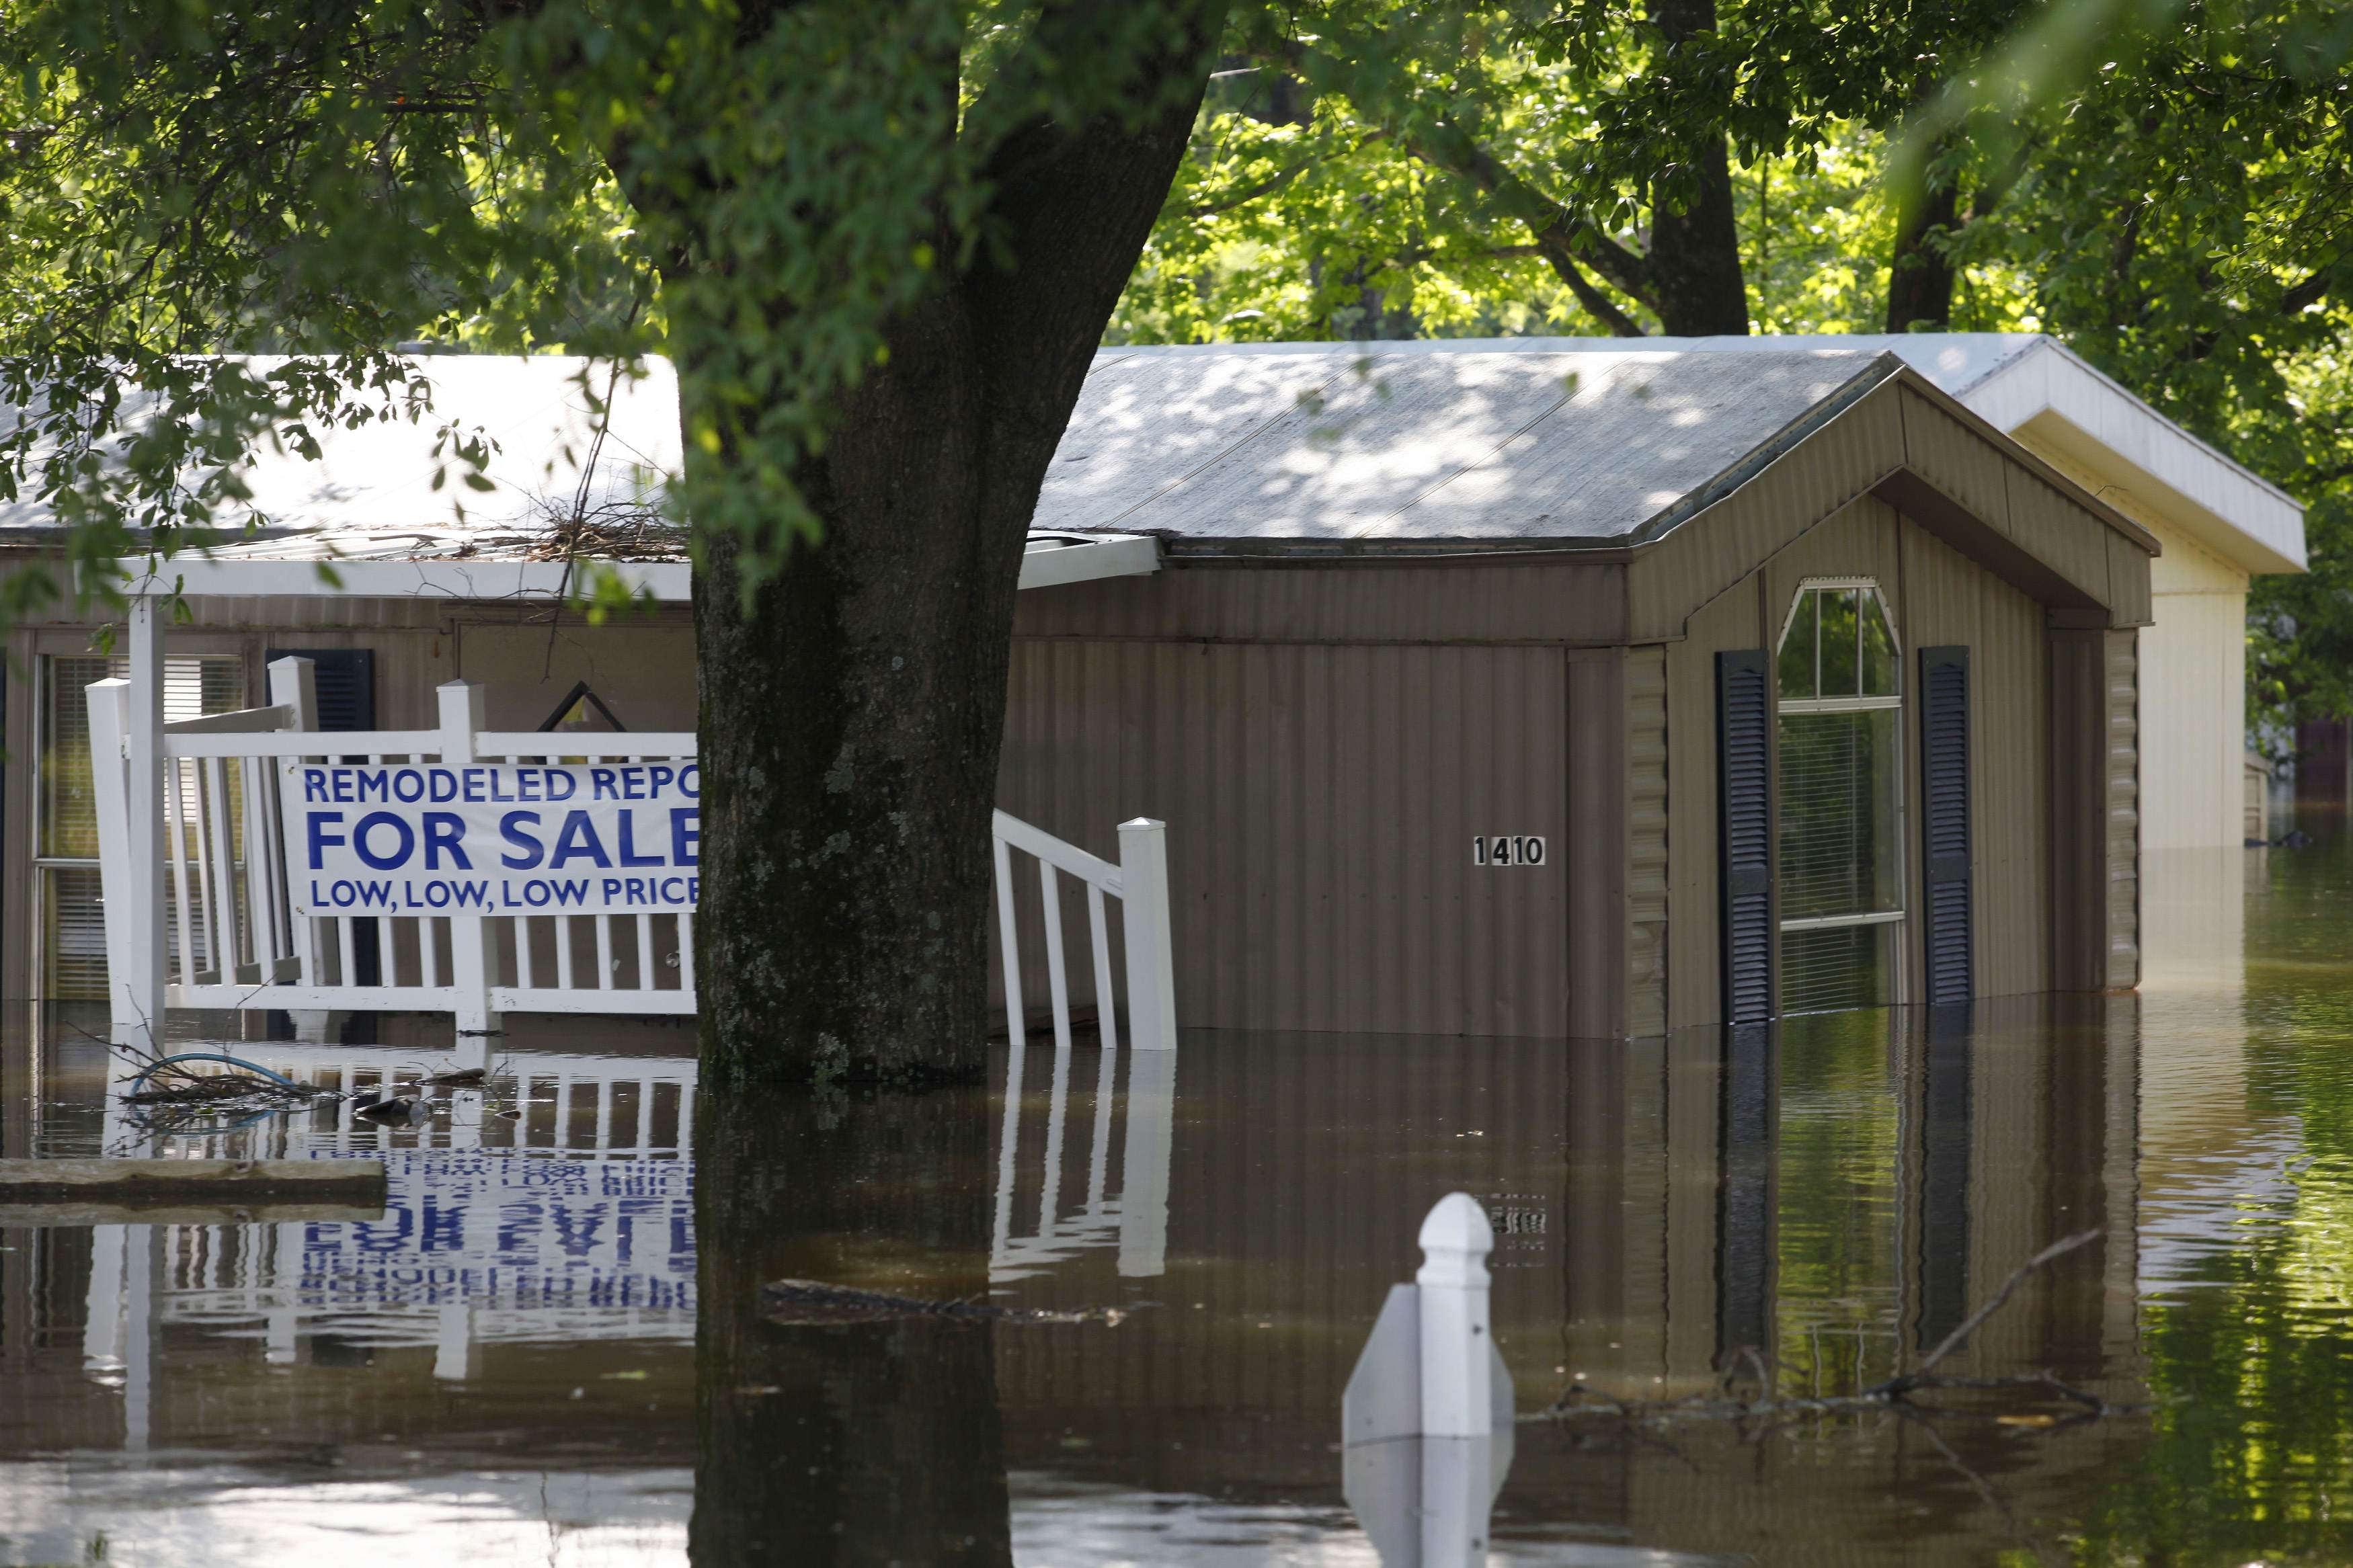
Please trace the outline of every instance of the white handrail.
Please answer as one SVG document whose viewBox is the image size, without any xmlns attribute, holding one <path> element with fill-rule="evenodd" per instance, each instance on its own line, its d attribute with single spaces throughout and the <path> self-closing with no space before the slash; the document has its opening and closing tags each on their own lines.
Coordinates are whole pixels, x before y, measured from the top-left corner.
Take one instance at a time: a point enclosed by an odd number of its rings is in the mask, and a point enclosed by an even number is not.
<svg viewBox="0 0 2353 1568">
<path fill-rule="evenodd" d="M 1116 898 L 1124 894 L 1119 867 L 1059 839 L 1000 809 L 993 813 L 993 831 L 997 838 L 1084 881 Z"/>
<path fill-rule="evenodd" d="M 245 734 L 266 733 L 296 728 L 293 710 L 283 704 L 199 716 L 165 723 L 165 734 L 175 737 L 198 734 Z"/>
<path fill-rule="evenodd" d="M 1142 817 L 1118 826 L 1122 858 L 1116 866 L 1000 810 L 993 814 L 993 855 L 1008 1038 L 1018 1052 L 1026 1037 L 1017 903 L 1010 856 L 1017 849 L 1038 860 L 1042 928 L 1054 1038 L 1059 1050 L 1071 1045 L 1071 1007 L 1058 876 L 1068 873 L 1086 885 L 1098 1021 L 1104 1048 L 1116 1049 L 1116 1024 L 1104 899 L 1119 898 L 1124 916 L 1129 1037 L 1136 1050 L 1172 1049 L 1176 1045 L 1165 824 Z"/>
</svg>

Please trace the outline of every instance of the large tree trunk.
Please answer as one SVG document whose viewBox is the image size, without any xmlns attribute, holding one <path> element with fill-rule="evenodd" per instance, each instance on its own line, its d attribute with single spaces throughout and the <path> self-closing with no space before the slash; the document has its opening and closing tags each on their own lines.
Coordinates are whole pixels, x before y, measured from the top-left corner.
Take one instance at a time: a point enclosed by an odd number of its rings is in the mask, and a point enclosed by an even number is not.
<svg viewBox="0 0 2353 1568">
<path fill-rule="evenodd" d="M 1944 247 L 1957 226 L 1959 196 L 1951 177 L 1936 175 L 1931 169 L 1934 153 L 1924 160 L 1912 186 L 1902 194 L 1892 255 L 1884 331 L 1894 333 L 1924 330 L 1948 331 L 1957 272 Z"/>
<path fill-rule="evenodd" d="M 954 1564 L 1008 1568 L 1011 1562 L 1008 1505 L 990 1325 L 931 1318 L 828 1327 L 780 1325 L 763 1316 L 760 1287 L 777 1279 L 807 1279 L 935 1300 L 980 1296 L 987 1290 L 989 1118 L 979 1089 L 827 1098 L 788 1091 L 738 1091 L 703 1098 L 697 1123 L 697 1470 L 690 1548 L 695 1568 L 823 1568 L 823 1564 Z"/>
<path fill-rule="evenodd" d="M 1680 201 L 1653 198 L 1651 237 L 1647 258 L 1653 303 L 1665 333 L 1672 336 L 1747 335 L 1749 325 L 1726 142 L 1721 132 L 1710 132 L 1685 151 L 1692 187 Z M 1715 0 L 1656 0 L 1650 15 L 1671 49 L 1716 26 Z"/>
<path fill-rule="evenodd" d="M 706 1083 L 844 1079 L 903 1082 L 976 1076 L 983 1061 L 989 837 L 1016 588 L 1029 519 L 1102 333 L 1173 178 L 1207 79 L 1206 37 L 1175 41 L 1165 78 L 1184 84 L 1137 124 L 1037 125 L 1010 136 L 991 159 L 991 225 L 970 271 L 947 281 L 888 332 L 889 357 L 845 400 L 822 451 L 795 477 L 825 530 L 743 606 L 733 545 L 711 541 L 695 584 L 704 796 L 697 979 Z"/>
</svg>

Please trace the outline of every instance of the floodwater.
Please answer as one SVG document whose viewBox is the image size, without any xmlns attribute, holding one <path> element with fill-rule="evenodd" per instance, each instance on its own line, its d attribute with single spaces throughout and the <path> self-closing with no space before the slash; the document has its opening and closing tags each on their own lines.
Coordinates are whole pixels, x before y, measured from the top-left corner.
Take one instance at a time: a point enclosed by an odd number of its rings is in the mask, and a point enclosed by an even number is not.
<svg viewBox="0 0 2353 1568">
<path fill-rule="evenodd" d="M 227 1128 L 142 1126 L 105 1103 L 103 1051 L 60 1016 L 9 1047 L 5 1152 L 284 1154 L 387 1159 L 393 1201 L 383 1214 L 64 1215 L 0 1228 L 0 1563 L 481 1564 L 1374 1563 L 1377 1551 L 1344 1495 L 1340 1394 L 1390 1284 L 1412 1277 L 1419 1218 L 1446 1192 L 1473 1194 L 1494 1225 L 1493 1321 L 1522 1419 L 1492 1521 L 1491 1560 L 1519 1563 L 2339 1563 L 2353 1550 L 2353 855 L 2334 842 L 2306 850 L 2150 857 L 2142 994 L 1982 1005 L 1964 1019 L 1873 1013 L 1788 1022 L 1770 1043 L 1704 1035 L 1628 1045 L 1199 1034 L 1155 1057 L 1032 1044 L 972 1093 L 697 1100 L 688 1036 L 660 1026 L 565 1025 L 498 1042 L 504 1086 L 441 1094 L 425 1124 L 390 1132 L 333 1107 Z M 759 1285 L 787 1277 L 1028 1308 L 1118 1309 L 1117 1322 L 891 1321 L 786 1327 L 761 1317 Z M 2099 1237 L 2030 1273 L 1938 1371 L 1993 1381 L 2046 1372 L 2105 1410 L 2029 1386 L 1935 1390 L 1894 1412 L 1850 1397 L 1919 1362 L 2049 1242 L 2094 1229 Z M 315 1080 L 368 1087 L 450 1061 L 421 1034 L 387 1044 L 234 1047 Z"/>
</svg>

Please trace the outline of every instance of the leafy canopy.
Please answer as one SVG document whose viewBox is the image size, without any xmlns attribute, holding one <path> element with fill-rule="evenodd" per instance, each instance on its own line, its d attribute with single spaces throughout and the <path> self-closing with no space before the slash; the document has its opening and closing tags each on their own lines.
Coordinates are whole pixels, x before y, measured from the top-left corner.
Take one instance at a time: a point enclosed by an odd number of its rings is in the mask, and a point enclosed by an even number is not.
<svg viewBox="0 0 2353 1568">
<path fill-rule="evenodd" d="M 679 366 L 688 459 L 672 500 L 702 537 L 733 537 L 747 596 L 816 526 L 794 479 L 847 388 L 885 353 L 888 323 L 941 276 L 990 247 L 987 160 L 1025 124 L 1153 110 L 1145 64 L 1168 34 L 1166 6 L 907 0 L 889 6 L 724 0 L 10 0 L 0 7 L 0 123 L 9 127 L 0 164 L 0 394 L 18 413 L 0 442 L 0 492 L 68 521 L 72 560 L 111 581 L 111 562 L 143 552 L 157 562 L 253 518 L 240 468 L 263 443 L 313 455 L 320 429 L 376 418 L 432 419 L 430 377 L 403 344 L 524 353 L 555 349 L 628 363 L 659 350 Z M 481 433 L 442 427 L 438 450 L 461 486 L 485 487 Z M 22 612 L 60 592 L 37 570 L 11 578 L 2 609 Z"/>
</svg>

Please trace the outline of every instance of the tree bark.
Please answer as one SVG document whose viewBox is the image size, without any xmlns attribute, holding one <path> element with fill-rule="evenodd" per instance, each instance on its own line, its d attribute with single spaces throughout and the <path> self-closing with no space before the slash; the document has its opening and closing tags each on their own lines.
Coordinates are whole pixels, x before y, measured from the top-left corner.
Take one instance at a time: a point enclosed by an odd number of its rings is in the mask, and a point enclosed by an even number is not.
<svg viewBox="0 0 2353 1568">
<path fill-rule="evenodd" d="M 964 1299 L 987 1292 L 989 1120 L 980 1089 L 850 1096 L 748 1089 L 703 1098 L 697 1122 L 697 1473 L 689 1551 L 697 1568 L 821 1568 L 828 1564 L 934 1563 L 1011 1568 L 1009 1513 L 990 1324 L 926 1319 L 828 1327 L 778 1325 L 764 1317 L 760 1287 L 777 1279 L 808 1279 L 925 1299 Z"/>
<path fill-rule="evenodd" d="M 1110 116 L 1079 128 L 1033 123 L 1000 143 L 986 171 L 995 195 L 976 258 L 888 331 L 888 357 L 847 397 L 822 451 L 794 476 L 824 529 L 744 605 L 734 545 L 711 540 L 695 582 L 703 794 L 698 975 L 704 1082 L 969 1079 L 983 1065 L 990 835 L 1016 590 L 1027 529 L 1045 475 L 1107 321 L 1175 174 L 1205 86 L 1217 16 L 1205 5 L 1173 37 L 1155 81 L 1157 105 L 1130 124 Z"/>
<path fill-rule="evenodd" d="M 1747 335 L 1749 326 L 1726 141 L 1721 132 L 1710 132 L 1686 149 L 1692 188 L 1680 202 L 1653 194 L 1651 237 L 1646 258 L 1653 306 L 1665 333 L 1672 336 Z M 1716 27 L 1715 0 L 1657 0 L 1650 13 L 1670 49 Z"/>
</svg>

